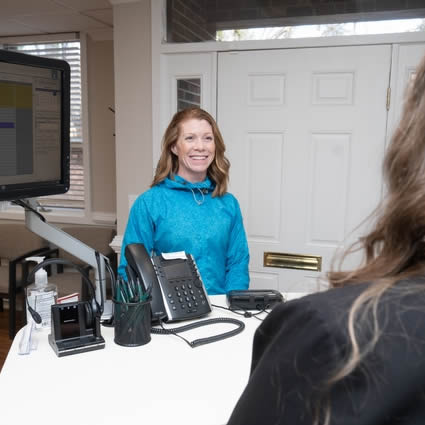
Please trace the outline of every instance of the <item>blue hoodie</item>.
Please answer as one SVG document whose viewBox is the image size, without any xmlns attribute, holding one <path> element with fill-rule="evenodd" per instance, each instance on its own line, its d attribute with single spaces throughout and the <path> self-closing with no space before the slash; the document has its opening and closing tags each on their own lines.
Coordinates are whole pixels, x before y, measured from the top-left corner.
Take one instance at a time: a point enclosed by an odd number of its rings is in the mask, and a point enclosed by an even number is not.
<svg viewBox="0 0 425 425">
<path fill-rule="evenodd" d="M 229 193 L 215 197 L 210 196 L 216 186 L 207 178 L 201 183 L 191 183 L 174 174 L 174 179 L 167 178 L 138 197 L 132 206 L 122 244 L 120 265 L 118 271 L 121 276 L 126 277 L 125 270 L 127 264 L 124 253 L 126 245 L 132 243 L 142 243 L 149 253 L 159 255 L 164 252 L 184 251 L 193 255 L 207 291 L 210 295 L 223 294 L 235 289 L 247 289 L 249 284 L 249 275 L 248 271 L 249 255 L 247 242 L 239 205 L 235 197 Z"/>
</svg>

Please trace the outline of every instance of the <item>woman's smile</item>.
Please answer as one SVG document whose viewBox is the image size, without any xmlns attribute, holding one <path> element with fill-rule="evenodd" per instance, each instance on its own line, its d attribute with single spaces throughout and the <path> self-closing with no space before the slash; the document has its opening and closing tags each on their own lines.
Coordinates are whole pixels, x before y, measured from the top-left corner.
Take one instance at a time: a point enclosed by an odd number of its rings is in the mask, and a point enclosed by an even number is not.
<svg viewBox="0 0 425 425">
<path fill-rule="evenodd" d="M 172 146 L 171 151 L 178 157 L 179 165 L 177 174 L 186 180 L 193 183 L 203 181 L 206 177 L 208 168 L 214 159 L 215 151 L 215 145 L 213 133 L 211 126 L 206 120 L 190 119 L 181 123 L 179 135 L 176 143 Z"/>
</svg>

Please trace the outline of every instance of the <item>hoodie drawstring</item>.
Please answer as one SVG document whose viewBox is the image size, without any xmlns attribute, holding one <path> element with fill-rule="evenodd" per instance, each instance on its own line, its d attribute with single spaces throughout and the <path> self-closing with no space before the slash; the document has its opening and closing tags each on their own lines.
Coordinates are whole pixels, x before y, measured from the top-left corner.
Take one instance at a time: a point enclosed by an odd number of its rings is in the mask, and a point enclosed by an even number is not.
<svg viewBox="0 0 425 425">
<path fill-rule="evenodd" d="M 197 199 L 194 191 L 191 187 L 190 189 L 192 192 L 194 200 L 197 204 L 198 205 L 202 205 L 204 202 L 205 198 L 204 193 L 201 189 L 197 188 L 196 189 L 198 190 L 202 197 L 202 199 L 200 200 Z"/>
</svg>

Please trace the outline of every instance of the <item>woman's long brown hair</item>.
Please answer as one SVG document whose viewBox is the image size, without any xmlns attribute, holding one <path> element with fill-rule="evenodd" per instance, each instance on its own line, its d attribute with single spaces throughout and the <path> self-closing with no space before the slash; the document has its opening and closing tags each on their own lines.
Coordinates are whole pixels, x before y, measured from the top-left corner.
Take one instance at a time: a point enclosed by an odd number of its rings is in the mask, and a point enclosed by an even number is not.
<svg viewBox="0 0 425 425">
<path fill-rule="evenodd" d="M 348 357 L 344 363 L 336 366 L 335 372 L 328 382 L 327 390 L 319 402 L 315 423 L 329 424 L 332 413 L 332 400 L 330 394 L 333 385 L 345 378 L 362 365 L 362 359 L 373 349 L 381 334 L 377 313 L 379 301 L 384 292 L 391 288 L 399 281 L 407 278 L 425 275 L 425 57 L 418 67 L 416 73 L 409 84 L 400 122 L 394 133 L 384 159 L 383 170 L 387 193 L 384 200 L 374 213 L 375 223 L 370 233 L 348 249 L 344 256 L 359 250 L 365 254 L 363 264 L 355 270 L 347 271 L 331 271 L 328 275 L 329 282 L 332 287 L 341 287 L 353 283 L 372 282 L 372 285 L 355 300 L 348 314 L 348 332 L 351 344 L 351 349 Z M 373 337 L 366 344 L 360 343 L 359 336 L 365 320 L 373 330 Z M 412 290 L 425 290 L 417 285 Z"/>
<path fill-rule="evenodd" d="M 329 273 L 329 281 L 332 286 L 341 286 L 347 283 L 373 281 L 390 278 L 394 280 L 422 273 L 425 269 L 425 122 L 425 59 L 419 66 L 415 76 L 408 89 L 401 119 L 386 153 L 383 166 L 384 178 L 387 185 L 387 194 L 382 204 L 375 212 L 376 223 L 372 231 L 358 243 L 355 249 L 362 249 L 365 254 L 364 264 L 356 270 L 347 272 L 336 271 Z"/>
<path fill-rule="evenodd" d="M 162 149 L 161 154 L 151 186 L 154 186 L 160 183 L 172 173 L 177 174 L 178 170 L 178 158 L 171 150 L 172 146 L 177 142 L 181 129 L 181 123 L 190 119 L 206 120 L 211 126 L 215 144 L 215 156 L 213 161 L 207 171 L 207 175 L 216 185 L 214 190 L 212 196 L 221 196 L 227 192 L 227 188 L 229 177 L 229 172 L 230 164 L 225 155 L 225 145 L 219 129 L 213 117 L 207 112 L 199 108 L 189 108 L 178 112 L 174 115 L 165 132 L 162 142 Z"/>
</svg>

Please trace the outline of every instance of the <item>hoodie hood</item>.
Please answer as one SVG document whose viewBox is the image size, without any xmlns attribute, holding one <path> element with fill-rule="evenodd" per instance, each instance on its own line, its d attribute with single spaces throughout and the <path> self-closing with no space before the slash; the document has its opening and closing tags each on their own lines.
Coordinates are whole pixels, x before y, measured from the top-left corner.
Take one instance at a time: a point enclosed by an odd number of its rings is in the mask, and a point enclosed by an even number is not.
<svg viewBox="0 0 425 425">
<path fill-rule="evenodd" d="M 190 191 L 192 189 L 200 189 L 204 192 L 212 192 L 215 188 L 215 184 L 207 177 L 203 182 L 192 183 L 175 174 L 172 174 L 164 180 L 161 184 L 170 189 Z"/>
</svg>

